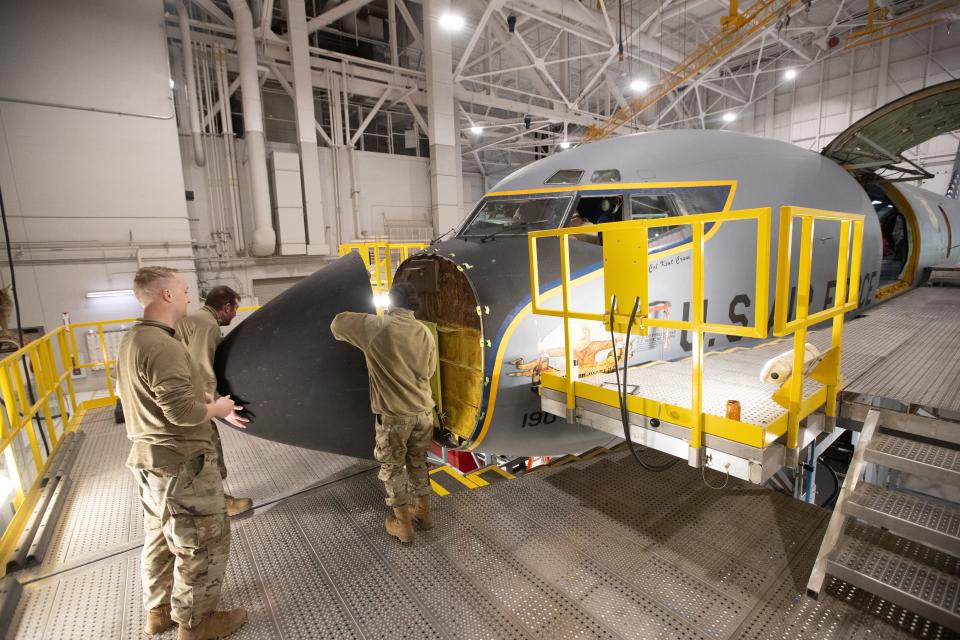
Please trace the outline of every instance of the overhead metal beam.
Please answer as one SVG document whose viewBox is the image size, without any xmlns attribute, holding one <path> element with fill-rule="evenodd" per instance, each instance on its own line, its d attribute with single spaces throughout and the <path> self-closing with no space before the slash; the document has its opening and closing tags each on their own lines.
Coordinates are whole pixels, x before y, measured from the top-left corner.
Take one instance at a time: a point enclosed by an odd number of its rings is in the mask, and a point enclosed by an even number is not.
<svg viewBox="0 0 960 640">
<path fill-rule="evenodd" d="M 412 101 L 409 96 L 408 96 L 403 99 L 404 104 L 406 105 L 419 126 L 425 134 L 429 131 L 429 129 L 426 121 L 420 112 L 418 107 Z"/>
<path fill-rule="evenodd" d="M 282 70 L 274 63 L 269 65 L 271 74 L 295 103 L 296 99 L 295 91 L 285 76 Z M 333 147 L 333 142 L 321 125 L 314 119 L 315 128 L 328 146 Z"/>
<path fill-rule="evenodd" d="M 354 146 L 369 125 L 372 120 L 377 114 L 391 92 L 393 90 L 388 87 L 384 93 L 376 103 L 351 137 L 349 142 L 350 146 Z"/>
<path fill-rule="evenodd" d="M 523 136 L 543 129 L 551 125 L 549 122 L 536 127 L 532 127 L 528 130 L 524 130 L 517 133 L 507 135 L 497 139 L 473 148 L 464 153 L 478 152 L 498 145 L 505 142 L 519 138 Z"/>
<path fill-rule="evenodd" d="M 197 5 L 209 15 L 221 23 L 228 26 L 233 27 L 234 25 L 233 19 L 231 18 L 212 2 L 212 0 L 192 0 L 193 4 Z"/>
<path fill-rule="evenodd" d="M 311 19 L 307 23 L 307 33 L 309 34 L 329 25 L 338 20 L 354 13 L 371 2 L 373 0 L 347 0 L 333 8 Z"/>
<path fill-rule="evenodd" d="M 460 77 L 478 41 L 483 34 L 483 30 L 492 14 L 503 5 L 504 0 L 488 0 L 480 19 L 473 28 L 473 32 L 469 41 L 453 73 L 454 80 L 457 81 Z"/>
<path fill-rule="evenodd" d="M 401 16 L 409 29 L 415 40 L 422 48 L 424 43 L 423 36 L 416 24 L 405 3 L 404 0 L 395 0 L 396 9 L 400 12 Z"/>
</svg>

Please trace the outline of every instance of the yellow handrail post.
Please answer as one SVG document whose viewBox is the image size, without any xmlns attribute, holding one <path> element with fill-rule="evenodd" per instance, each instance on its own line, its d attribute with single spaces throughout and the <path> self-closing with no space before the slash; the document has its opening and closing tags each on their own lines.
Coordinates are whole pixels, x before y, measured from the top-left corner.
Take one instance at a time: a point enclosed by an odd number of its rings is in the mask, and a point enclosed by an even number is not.
<svg viewBox="0 0 960 640">
<path fill-rule="evenodd" d="M 24 499 L 24 492 L 19 470 L 12 447 L 14 439 L 19 432 L 21 424 L 17 402 L 15 398 L 12 384 L 12 374 L 10 369 L 17 366 L 17 359 L 8 359 L 0 369 L 0 391 L 6 410 L 9 432 L 3 429 L 2 439 L 5 444 L 3 447 L 7 466 L 15 491 L 15 500 L 14 505 L 17 509 Z"/>
<path fill-rule="evenodd" d="M 42 357 L 41 348 L 48 341 L 43 341 L 38 343 L 36 348 L 31 352 L 29 361 L 34 373 L 34 377 L 37 381 L 38 398 L 36 403 L 43 415 L 45 422 L 47 435 L 49 439 L 49 447 L 51 451 L 55 448 L 58 441 L 55 431 L 52 418 L 52 414 L 49 407 L 49 397 L 53 392 Z"/>
<path fill-rule="evenodd" d="M 47 369 L 51 376 L 57 400 L 57 405 L 59 409 L 61 418 L 61 434 L 66 434 L 68 422 L 68 415 L 62 387 L 64 376 L 69 377 L 70 373 L 68 368 L 64 374 L 58 375 L 55 356 L 51 339 L 46 341 L 44 351 Z M 57 330 L 57 338 L 62 328 Z"/>
<path fill-rule="evenodd" d="M 796 460 L 799 435 L 800 410 L 803 397 L 807 324 L 810 296 L 810 287 L 812 264 L 812 246 L 814 222 L 813 218 L 805 216 L 801 218 L 801 239 L 799 255 L 799 265 L 795 319 L 798 324 L 794 334 L 793 374 L 790 379 L 788 415 L 787 446 L 787 454 L 788 462 Z"/>
<path fill-rule="evenodd" d="M 691 303 L 692 323 L 691 335 L 693 342 L 691 354 L 691 418 L 688 463 L 692 466 L 699 468 L 703 462 L 703 425 L 702 402 L 703 364 L 704 310 L 703 256 L 704 244 L 704 224 L 699 222 L 692 225 L 692 299 Z"/>
<path fill-rule="evenodd" d="M 43 467 L 43 457 L 40 451 L 33 425 L 33 412 L 29 402 L 23 378 L 21 375 L 20 368 L 14 364 L 10 370 L 13 374 L 13 380 L 18 399 L 18 405 L 23 415 L 23 419 L 19 421 L 18 428 L 26 428 L 35 466 L 38 470 Z"/>
<path fill-rule="evenodd" d="M 104 370 L 109 395 L 112 397 L 114 394 L 112 377 L 110 371 L 110 362 L 109 355 L 106 343 L 104 328 L 102 323 L 98 323 L 97 328 L 103 360 Z"/>
<path fill-rule="evenodd" d="M 565 375 L 567 379 L 567 419 L 571 423 L 576 405 L 575 396 L 575 374 L 573 366 L 573 354 L 570 342 L 569 291 L 569 281 L 570 277 L 568 236 L 564 235 L 559 237 L 560 245 L 560 263 L 564 333 L 565 361 Z"/>
<path fill-rule="evenodd" d="M 58 334 L 58 341 L 60 349 L 61 363 L 64 369 L 64 376 L 67 384 L 71 407 L 71 413 L 76 413 L 77 407 L 75 392 L 72 380 L 72 367 L 78 361 L 74 358 L 69 363 L 67 359 L 71 357 L 68 341 L 67 330 L 63 327 Z"/>
</svg>

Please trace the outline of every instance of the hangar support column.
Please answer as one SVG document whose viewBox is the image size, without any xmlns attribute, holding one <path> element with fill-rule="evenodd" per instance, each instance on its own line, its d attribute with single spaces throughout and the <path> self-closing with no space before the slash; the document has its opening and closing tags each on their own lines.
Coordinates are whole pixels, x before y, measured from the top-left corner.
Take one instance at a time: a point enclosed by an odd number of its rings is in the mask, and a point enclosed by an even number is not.
<svg viewBox="0 0 960 640">
<path fill-rule="evenodd" d="M 431 208 L 434 230 L 439 235 L 458 224 L 461 218 L 460 195 L 462 188 L 461 166 L 458 155 L 458 121 L 455 112 L 451 42 L 450 34 L 440 26 L 440 18 L 451 9 L 449 0 L 424 0 L 424 35 L 426 55 L 428 122 L 428 135 L 430 143 L 430 162 Z"/>
<path fill-rule="evenodd" d="M 331 253 L 326 234 L 315 119 L 313 88 L 306 17 L 304 0 L 284 0 L 288 24 L 287 37 L 291 56 L 295 102 L 295 114 L 299 145 L 305 222 L 307 233 L 307 255 L 327 255 Z"/>
</svg>

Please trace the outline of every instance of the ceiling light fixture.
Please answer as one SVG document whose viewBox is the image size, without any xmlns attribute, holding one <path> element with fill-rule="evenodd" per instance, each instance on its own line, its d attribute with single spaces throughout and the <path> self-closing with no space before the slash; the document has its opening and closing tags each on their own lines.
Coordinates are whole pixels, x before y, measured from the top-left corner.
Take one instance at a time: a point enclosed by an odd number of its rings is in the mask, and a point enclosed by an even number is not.
<svg viewBox="0 0 960 640">
<path fill-rule="evenodd" d="M 731 112 L 725 112 L 722 117 L 723 121 L 729 123 L 734 121 L 737 117 L 735 113 Z"/>
<path fill-rule="evenodd" d="M 131 289 L 125 289 L 123 290 L 90 291 L 86 293 L 86 298 L 120 297 L 121 296 L 133 295 L 134 291 Z"/>
<path fill-rule="evenodd" d="M 570 148 L 571 147 L 571 143 L 569 141 L 565 140 L 559 143 L 560 148 L 565 150 Z"/>
<path fill-rule="evenodd" d="M 439 20 L 439 23 L 441 27 L 448 31 L 461 31 L 465 25 L 465 20 L 460 14 L 448 13 L 441 16 Z"/>
<path fill-rule="evenodd" d="M 482 127 L 477 125 L 474 125 L 469 128 L 470 133 L 471 133 L 476 136 L 478 136 L 482 134 L 483 129 Z"/>
<path fill-rule="evenodd" d="M 796 78 L 798 74 L 797 69 L 787 69 L 784 73 L 784 78 L 787 80 L 792 80 Z"/>
<path fill-rule="evenodd" d="M 641 93 L 645 91 L 649 88 L 649 84 L 645 80 L 639 79 L 634 79 L 630 84 L 630 88 L 633 92 L 637 93 Z"/>
</svg>

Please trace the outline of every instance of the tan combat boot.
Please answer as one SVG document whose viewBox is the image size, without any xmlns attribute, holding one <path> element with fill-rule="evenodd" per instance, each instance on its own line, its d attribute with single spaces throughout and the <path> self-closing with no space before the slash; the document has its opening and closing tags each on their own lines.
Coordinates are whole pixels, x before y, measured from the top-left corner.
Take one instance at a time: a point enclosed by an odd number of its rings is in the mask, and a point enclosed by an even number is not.
<svg viewBox="0 0 960 640">
<path fill-rule="evenodd" d="M 225 498 L 227 515 L 232 517 L 245 512 L 251 509 L 253 505 L 251 498 L 236 498 L 225 493 Z"/>
<path fill-rule="evenodd" d="M 201 623 L 192 628 L 180 625 L 177 640 L 214 640 L 228 636 L 238 630 L 247 620 L 247 611 L 241 608 L 229 610 L 216 611 L 207 616 Z"/>
<path fill-rule="evenodd" d="M 429 496 L 417 496 L 415 509 L 413 515 L 413 519 L 417 521 L 421 530 L 427 530 L 432 529 L 433 525 L 432 515 L 430 509 Z"/>
<path fill-rule="evenodd" d="M 148 635 L 155 635 L 160 634 L 171 628 L 175 624 L 171 617 L 171 604 L 165 604 L 147 611 L 144 627 L 144 633 Z"/>
<path fill-rule="evenodd" d="M 386 519 L 385 524 L 386 531 L 391 535 L 397 538 L 404 543 L 408 543 L 413 540 L 414 534 L 411 520 L 412 516 L 411 509 L 407 506 L 393 507 L 393 514 Z"/>
</svg>

